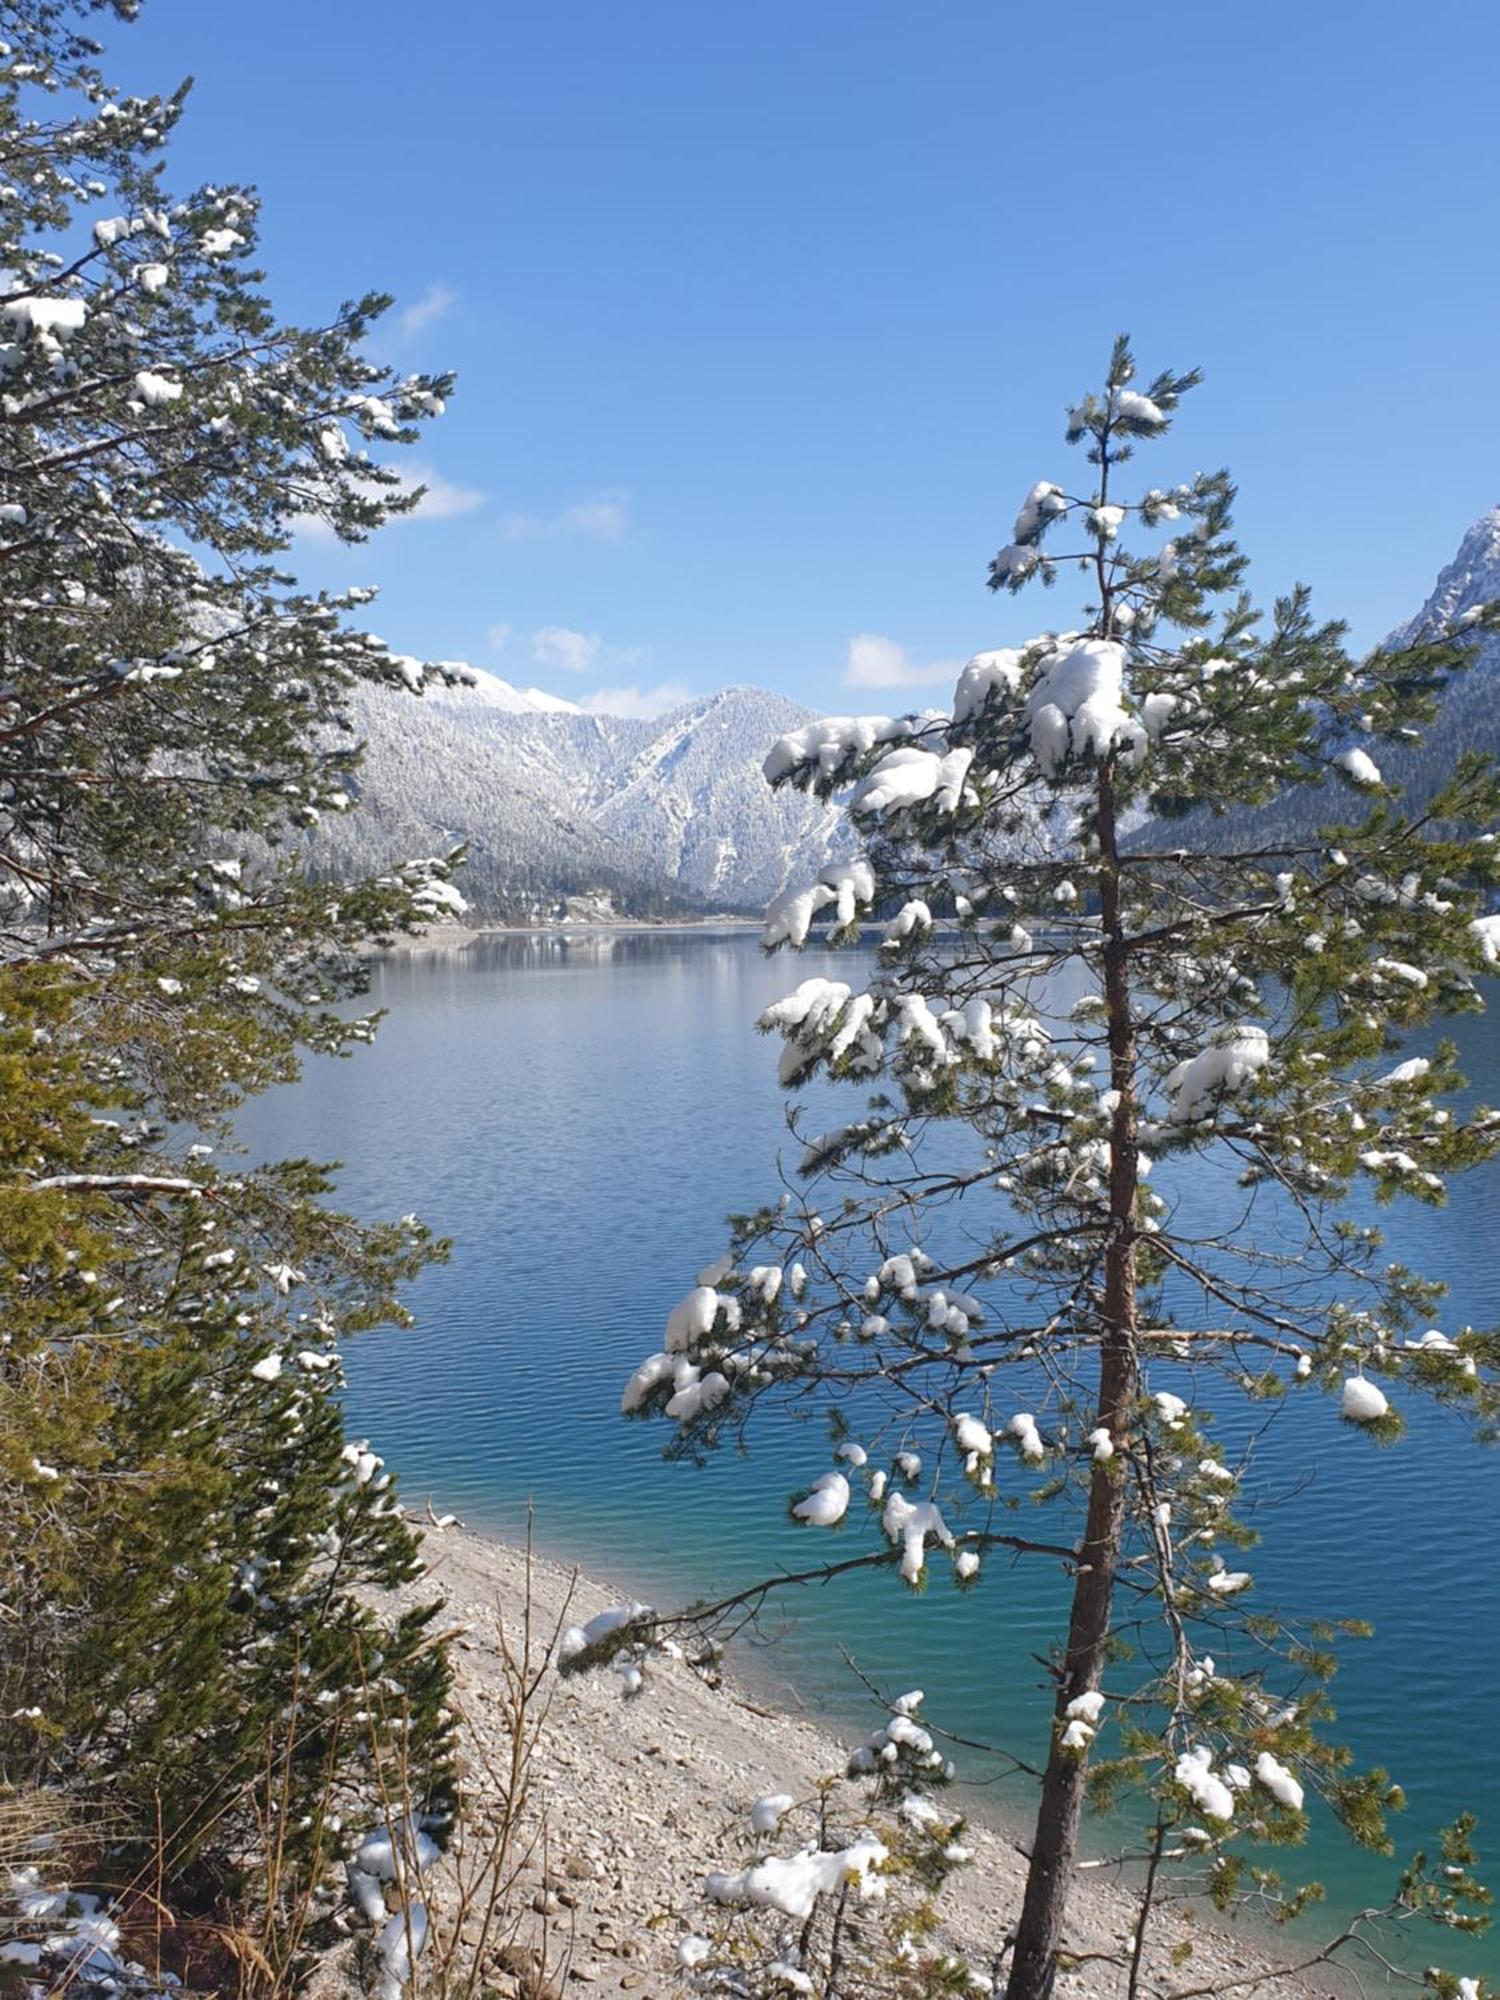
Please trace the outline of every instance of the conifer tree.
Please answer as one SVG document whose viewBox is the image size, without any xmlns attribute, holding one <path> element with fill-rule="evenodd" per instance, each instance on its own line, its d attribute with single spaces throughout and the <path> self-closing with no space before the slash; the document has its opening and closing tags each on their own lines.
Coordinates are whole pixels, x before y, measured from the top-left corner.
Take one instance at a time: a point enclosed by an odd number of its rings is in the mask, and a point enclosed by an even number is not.
<svg viewBox="0 0 1500 2000">
<path fill-rule="evenodd" d="M 1297 588 L 1263 621 L 1248 602 L 1225 473 L 1135 491 L 1122 480 L 1139 447 L 1158 447 L 1196 376 L 1161 373 L 1143 389 L 1122 339 L 1102 383 L 1067 419 L 1083 477 L 1033 486 L 988 579 L 997 592 L 1083 578 L 1084 623 L 970 660 L 947 713 L 815 721 L 775 746 L 767 778 L 844 800 L 860 853 L 781 897 L 768 914 L 767 946 L 800 950 L 820 916 L 843 945 L 874 919 L 879 953 L 844 980 L 811 978 L 764 1013 L 788 1090 L 838 1081 L 868 1096 L 863 1111 L 830 1132 L 791 1112 L 805 1191 L 738 1221 L 728 1254 L 704 1271 L 625 1390 L 624 1408 L 674 1420 L 682 1452 L 741 1436 L 767 1402 L 826 1411 L 835 1452 L 791 1509 L 812 1530 L 868 1519 L 869 1556 L 920 1590 L 941 1561 L 983 1617 L 985 1550 L 1033 1551 L 1071 1576 L 1071 1612 L 1049 1661 L 1054 1698 L 1022 1911 L 996 1914 L 1011 2000 L 1044 2000 L 1059 1967 L 1085 1800 L 1135 1797 L 1150 1859 L 1140 1929 L 1121 1961 L 1136 1993 L 1153 1897 L 1174 1867 L 1226 1904 L 1250 1891 L 1290 1913 L 1303 1899 L 1262 1866 L 1255 1847 L 1300 1840 L 1316 1792 L 1357 1841 L 1384 1852 L 1395 1789 L 1381 1771 L 1356 1772 L 1327 1731 L 1328 1632 L 1265 1612 L 1244 1558 L 1257 1475 L 1233 1406 L 1318 1398 L 1355 1447 L 1391 1444 L 1416 1398 L 1448 1403 L 1490 1433 L 1500 1412 L 1500 1337 L 1491 1329 L 1432 1327 L 1443 1293 L 1387 1253 L 1368 1201 L 1441 1203 L 1447 1178 L 1500 1148 L 1500 1112 L 1456 1110 L 1453 1044 L 1398 1060 L 1404 1039 L 1440 1017 L 1475 1009 L 1500 950 L 1497 778 L 1473 757 L 1415 814 L 1381 776 L 1381 746 L 1413 740 L 1494 613 L 1361 660 Z M 1341 824 L 1271 844 L 1234 837 L 1234 814 L 1333 778 L 1347 803 Z M 1442 1866 L 1409 1875 L 1397 1901 L 1460 1928 L 1477 1923 L 1466 1823 Z M 1187 1176 L 1218 1175 L 1223 1219 L 1205 1235 L 1179 1199 Z M 1210 844 L 1179 846 L 1173 822 L 1202 806 L 1223 817 Z"/>
<path fill-rule="evenodd" d="M 125 98 L 104 80 L 84 19 L 137 11 L 22 0 L 0 8 L 0 1269 L 0 1779 L 107 1793 L 126 1836 L 97 1866 L 121 1880 L 160 1842 L 162 1880 L 214 1897 L 297 1893 L 319 1879 L 344 1837 L 408 1800 L 441 1818 L 451 1797 L 446 1663 L 428 1610 L 377 1613 L 367 1591 L 416 1574 L 416 1547 L 377 1454 L 344 1436 L 338 1393 L 343 1336 L 405 1317 L 398 1288 L 442 1249 L 415 1217 L 364 1227 L 326 1207 L 327 1171 L 305 1160 L 250 1166 L 225 1155 L 238 1102 L 295 1074 L 303 1052 L 349 1053 L 374 1027 L 345 1003 L 366 989 L 370 947 L 461 904 L 439 857 L 335 890 L 307 879 L 295 858 L 304 828 L 351 805 L 357 756 L 346 701 L 361 682 L 421 690 L 428 672 L 350 621 L 368 593 L 304 593 L 284 571 L 282 552 L 306 515 L 355 542 L 420 498 L 386 455 L 443 410 L 448 377 L 396 373 L 367 359 L 363 342 L 388 300 L 368 294 L 310 328 L 278 319 L 255 270 L 258 200 L 248 187 L 167 190 L 163 155 L 187 96 Z"/>
</svg>

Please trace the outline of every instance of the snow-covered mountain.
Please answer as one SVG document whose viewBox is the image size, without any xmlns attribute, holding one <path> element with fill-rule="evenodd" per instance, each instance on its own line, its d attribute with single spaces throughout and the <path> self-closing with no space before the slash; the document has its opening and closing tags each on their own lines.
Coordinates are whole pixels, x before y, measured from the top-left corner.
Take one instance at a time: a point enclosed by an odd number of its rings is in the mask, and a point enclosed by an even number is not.
<svg viewBox="0 0 1500 2000">
<path fill-rule="evenodd" d="M 456 668 L 470 677 L 468 685 L 435 684 L 426 690 L 426 699 L 441 704 L 451 704 L 460 708 L 483 707 L 510 714 L 533 714 L 556 713 L 579 715 L 585 712 L 579 705 L 535 687 L 520 689 L 502 678 L 462 662 L 442 663 Z"/>
<path fill-rule="evenodd" d="M 1421 742 L 1408 748 L 1382 742 L 1377 760 L 1385 779 L 1401 786 L 1408 806 L 1424 805 L 1451 774 L 1461 753 L 1475 749 L 1500 759 L 1500 634 L 1479 641 L 1467 670 L 1456 677 L 1442 696 L 1437 716 Z M 1390 648 L 1451 626 L 1462 614 L 1500 598 L 1500 508 L 1485 512 L 1464 535 L 1454 559 L 1442 569 L 1428 598 L 1412 618 L 1394 630 L 1383 643 Z M 1295 788 L 1265 806 L 1216 819 L 1201 811 L 1178 823 L 1179 833 L 1215 846 L 1309 836 L 1321 826 L 1347 818 L 1353 809 L 1346 789 L 1330 780 L 1326 785 Z"/>
<path fill-rule="evenodd" d="M 313 864 L 339 876 L 466 842 L 470 856 L 462 887 L 480 917 L 533 918 L 553 913 L 566 898 L 608 896 L 623 914 L 759 911 L 791 881 L 808 881 L 849 842 L 837 809 L 793 792 L 770 793 L 760 767 L 772 740 L 812 719 L 811 712 L 786 698 L 755 688 L 730 688 L 649 720 L 588 714 L 569 701 L 477 671 L 473 688 L 431 689 L 420 699 L 385 693 L 361 695 L 355 721 L 368 746 L 357 815 L 325 821 L 310 841 Z M 1424 744 L 1407 751 L 1383 746 L 1381 767 L 1416 803 L 1432 793 L 1465 748 L 1500 753 L 1500 637 L 1482 643 L 1472 669 L 1453 685 Z M 1500 596 L 1499 506 L 1474 523 L 1420 611 L 1392 636 L 1393 643 L 1452 621 L 1466 611 Z M 1347 808 L 1344 796 L 1312 787 L 1245 816 L 1203 824 L 1202 837 L 1217 843 L 1253 829 L 1274 839 L 1307 830 Z"/>
<path fill-rule="evenodd" d="M 309 842 L 313 866 L 339 876 L 466 842 L 470 853 L 461 888 L 480 917 L 544 916 L 568 896 L 608 894 L 617 910 L 634 914 L 758 911 L 792 879 L 811 879 L 841 845 L 837 810 L 794 792 L 771 793 L 760 768 L 773 739 L 811 719 L 810 712 L 784 697 L 754 688 L 730 688 L 649 720 L 587 714 L 552 697 L 483 675 L 473 689 L 361 695 L 354 720 L 368 747 L 360 776 L 361 808 L 346 818 L 326 820 Z"/>
<path fill-rule="evenodd" d="M 1488 635 L 1477 644 L 1469 669 L 1457 677 L 1444 696 L 1438 716 L 1419 748 L 1405 752 L 1384 749 L 1381 758 L 1382 770 L 1405 788 L 1409 803 L 1423 803 L 1451 773 L 1462 752 L 1476 750 L 1500 758 L 1500 635 Z M 1454 560 L 1441 571 L 1433 591 L 1417 616 L 1392 634 L 1386 644 L 1406 642 L 1451 625 L 1465 614 L 1500 598 L 1500 509 L 1499 505 L 1482 515 L 1465 534 Z"/>
<path fill-rule="evenodd" d="M 1390 635 L 1386 643 L 1392 645 L 1410 641 L 1500 597 L 1500 504 L 1479 517 L 1463 538 L 1455 559 L 1440 572 L 1436 585 L 1420 613 Z M 1485 643 L 1488 665 L 1500 665 L 1500 641 L 1490 637 Z"/>
<path fill-rule="evenodd" d="M 1379 760 L 1385 776 L 1403 787 L 1409 804 L 1423 804 L 1449 776 L 1463 751 L 1476 750 L 1500 757 L 1500 634 L 1484 637 L 1474 651 L 1471 666 L 1454 680 L 1442 698 L 1438 715 L 1421 744 L 1409 750 L 1383 745 Z M 1500 505 L 1484 514 L 1468 529 L 1452 562 L 1444 567 L 1421 610 L 1385 640 L 1387 646 L 1400 645 L 1450 627 L 1466 613 L 1500 598 L 1500 510 Z"/>
</svg>

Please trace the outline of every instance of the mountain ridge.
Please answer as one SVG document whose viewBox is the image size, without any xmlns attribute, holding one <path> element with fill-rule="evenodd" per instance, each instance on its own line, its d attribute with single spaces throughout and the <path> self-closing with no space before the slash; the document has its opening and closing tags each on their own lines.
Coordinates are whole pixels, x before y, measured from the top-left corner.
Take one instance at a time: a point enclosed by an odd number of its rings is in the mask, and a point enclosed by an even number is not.
<svg viewBox="0 0 1500 2000">
<path fill-rule="evenodd" d="M 1382 779 L 1401 788 L 1406 807 L 1420 810 L 1445 782 L 1463 752 L 1474 749 L 1500 759 L 1500 633 L 1482 636 L 1472 651 L 1467 669 L 1455 675 L 1440 697 L 1436 718 L 1418 743 L 1381 742 L 1377 754 Z M 1172 840 L 1200 841 L 1212 848 L 1314 838 L 1322 827 L 1346 821 L 1361 810 L 1340 781 L 1331 776 L 1323 782 L 1294 787 L 1264 805 L 1219 815 L 1199 805 L 1173 824 Z M 1443 567 L 1420 609 L 1381 640 L 1381 649 L 1394 649 L 1453 626 L 1467 614 L 1500 597 L 1500 505 L 1481 514 L 1466 531 L 1452 560 Z M 1150 836 L 1144 827 L 1132 833 L 1131 845 L 1142 844 Z"/>
<path fill-rule="evenodd" d="M 1409 643 L 1426 632 L 1452 623 L 1455 619 L 1500 596 L 1500 502 L 1477 518 L 1464 535 L 1454 559 L 1443 567 L 1426 602 L 1416 616 L 1395 628 L 1383 643 L 1388 647 Z"/>
<path fill-rule="evenodd" d="M 811 881 L 829 861 L 850 851 L 850 835 L 839 808 L 794 791 L 769 791 L 762 762 L 774 739 L 815 719 L 815 712 L 783 695 L 740 683 L 685 701 L 657 718 L 606 715 L 474 668 L 472 686 L 430 688 L 419 698 L 363 689 L 355 698 L 354 724 L 367 744 L 358 814 L 326 821 L 308 843 L 314 870 L 338 879 L 462 843 L 470 850 L 462 887 L 478 919 L 556 921 L 575 897 L 596 910 L 638 916 L 758 915 L 789 884 Z M 1422 744 L 1382 746 L 1381 769 L 1418 806 L 1431 795 L 1465 748 L 1500 754 L 1500 635 L 1478 644 L 1470 670 L 1454 679 Z M 1500 596 L 1500 509 L 1498 505 L 1473 522 L 1419 610 L 1383 643 L 1399 646 Z M 1348 810 L 1333 782 L 1297 791 L 1254 811 L 1217 820 L 1203 808 L 1189 819 L 1212 845 L 1252 833 L 1272 840 L 1307 834 Z"/>
<path fill-rule="evenodd" d="M 499 676 L 461 661 L 447 661 L 438 663 L 444 670 L 467 677 L 461 682 L 434 682 L 425 689 L 425 698 L 440 703 L 477 704 L 506 713 L 558 713 L 581 714 L 585 712 L 580 705 L 536 687 L 521 688 Z"/>
<path fill-rule="evenodd" d="M 781 695 L 741 684 L 695 698 L 656 718 L 616 717 L 533 701 L 528 693 L 488 675 L 492 684 L 413 696 L 363 689 L 354 698 L 352 721 L 366 747 L 356 814 L 325 820 L 307 844 L 313 870 L 336 879 L 463 843 L 469 852 L 461 886 L 477 917 L 533 922 L 557 918 L 570 898 L 587 898 L 628 915 L 756 914 L 793 879 L 811 879 L 847 841 L 837 809 L 797 792 L 770 792 L 760 767 L 774 738 L 812 719 L 812 711 Z"/>
</svg>

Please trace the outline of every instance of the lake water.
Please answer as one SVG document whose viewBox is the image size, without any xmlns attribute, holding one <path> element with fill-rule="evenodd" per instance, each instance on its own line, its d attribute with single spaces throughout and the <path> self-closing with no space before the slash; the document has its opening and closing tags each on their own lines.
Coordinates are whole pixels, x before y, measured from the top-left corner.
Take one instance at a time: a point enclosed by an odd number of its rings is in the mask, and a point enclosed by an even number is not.
<svg viewBox="0 0 1500 2000">
<path fill-rule="evenodd" d="M 348 1350 L 350 1420 L 400 1472 L 404 1493 L 514 1540 L 532 1501 L 541 1545 L 665 1606 L 872 1545 L 856 1510 L 838 1539 L 793 1529 L 785 1498 L 828 1464 L 826 1439 L 783 1419 L 766 1426 L 751 1458 L 725 1452 L 704 1467 L 663 1463 L 664 1426 L 626 1423 L 616 1414 L 623 1378 L 659 1340 L 664 1315 L 725 1241 L 724 1216 L 774 1194 L 773 1159 L 787 1140 L 773 1046 L 752 1027 L 760 1008 L 809 975 L 849 976 L 848 953 L 765 961 L 752 934 L 625 933 L 595 938 L 491 938 L 460 954 L 392 958 L 376 972 L 375 1001 L 390 1010 L 373 1051 L 312 1065 L 303 1081 L 248 1108 L 240 1130 L 254 1151 L 343 1160 L 342 1202 L 368 1216 L 416 1210 L 454 1240 L 454 1258 L 415 1287 L 416 1331 L 368 1335 Z M 1500 1460 L 1470 1444 L 1458 1419 L 1404 1406 L 1412 1427 L 1396 1449 L 1379 1453 L 1312 1395 L 1285 1411 L 1258 1446 L 1258 1488 L 1278 1497 L 1252 1558 L 1259 1604 L 1373 1619 L 1376 1637 L 1347 1647 L 1336 1689 L 1340 1731 L 1362 1761 L 1382 1761 L 1407 1790 L 1411 1808 L 1394 1823 L 1399 1857 L 1467 1804 L 1500 1862 Z M 1038 1756 L 1050 1704 L 1034 1659 L 1056 1634 L 1065 1585 L 1036 1562 L 1011 1568 L 994 1554 L 978 1591 L 960 1596 L 942 1564 L 920 1600 L 887 1576 L 856 1576 L 790 1597 L 772 1659 L 806 1702 L 858 1723 L 865 1700 L 839 1649 L 885 1687 L 924 1686 L 930 1715 L 949 1728 Z M 1500 1274 L 1500 1170 L 1456 1181 L 1447 1209 L 1386 1211 L 1393 1249 L 1452 1288 L 1444 1324 L 1493 1322 Z M 1341 1910 L 1382 1897 L 1397 1865 L 1355 1854 L 1317 1809 L 1306 1865 Z M 1500 1012 L 1456 1026 L 1470 1076 L 1500 1101 Z M 1500 1968 L 1493 1940 L 1469 1953 L 1473 1967 Z"/>
</svg>

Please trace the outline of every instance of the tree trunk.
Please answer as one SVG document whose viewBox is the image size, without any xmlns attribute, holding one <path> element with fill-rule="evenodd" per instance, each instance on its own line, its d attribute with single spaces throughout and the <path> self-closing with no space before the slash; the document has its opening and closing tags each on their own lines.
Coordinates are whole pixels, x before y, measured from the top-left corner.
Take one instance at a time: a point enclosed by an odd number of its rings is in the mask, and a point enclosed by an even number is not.
<svg viewBox="0 0 1500 2000">
<path fill-rule="evenodd" d="M 1119 1455 L 1106 1462 L 1095 1461 L 1071 1609 L 1067 1647 L 1059 1672 L 1051 1745 L 1044 1776 L 1020 1924 L 1016 1934 L 1006 2000 L 1045 2000 L 1052 1988 L 1074 1870 L 1086 1775 L 1086 1754 L 1059 1747 L 1067 1707 L 1076 1697 L 1097 1687 L 1102 1671 L 1126 1516 L 1126 1489 Z M 1100 891 L 1104 984 L 1112 1088 L 1119 1095 L 1111 1129 L 1109 1211 L 1112 1230 L 1106 1254 L 1100 1337 L 1100 1372 L 1095 1427 L 1107 1429 L 1118 1445 L 1125 1440 L 1137 1391 L 1135 1208 L 1138 1181 L 1134 1035 L 1120 904 L 1113 785 L 1108 766 L 1099 780 Z"/>
</svg>

